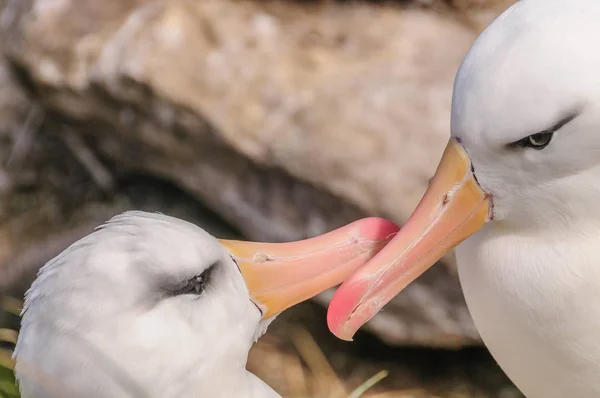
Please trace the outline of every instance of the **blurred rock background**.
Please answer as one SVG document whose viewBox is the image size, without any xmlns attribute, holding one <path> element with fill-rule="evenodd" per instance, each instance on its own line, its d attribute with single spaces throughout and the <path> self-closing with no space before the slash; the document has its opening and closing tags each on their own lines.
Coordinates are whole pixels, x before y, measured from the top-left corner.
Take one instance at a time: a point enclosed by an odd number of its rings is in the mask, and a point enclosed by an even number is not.
<svg viewBox="0 0 600 398">
<path fill-rule="evenodd" d="M 461 60 L 481 30 L 514 0 L 299 1 L 279 0 L 0 0 L 0 292 L 19 299 L 42 264 L 111 216 L 129 208 L 158 211 L 192 221 L 218 236 L 274 241 L 295 240 L 317 235 L 368 215 L 384 216 L 402 224 L 416 205 L 434 171 L 449 134 L 449 118 L 453 79 Z M 300 326 L 310 332 L 342 383 L 352 385 L 384 368 L 390 373 L 373 391 L 388 391 L 389 396 L 520 397 L 482 347 L 463 300 L 451 255 L 406 289 L 366 326 L 353 344 L 336 340 L 326 329 L 324 313 L 330 292 L 285 313 L 251 354 L 250 368 L 287 397 L 302 371 L 290 377 L 289 369 L 313 368 L 295 340 L 290 338 Z M 306 396 L 315 396 L 332 383 L 318 382 Z"/>
</svg>

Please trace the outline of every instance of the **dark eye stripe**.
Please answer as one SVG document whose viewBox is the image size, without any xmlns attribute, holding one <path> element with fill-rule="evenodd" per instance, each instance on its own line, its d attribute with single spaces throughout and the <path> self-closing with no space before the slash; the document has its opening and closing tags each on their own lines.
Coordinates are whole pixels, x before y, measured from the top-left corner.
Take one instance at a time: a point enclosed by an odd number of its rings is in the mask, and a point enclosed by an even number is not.
<svg viewBox="0 0 600 398">
<path fill-rule="evenodd" d="M 211 279 L 212 274 L 217 264 L 218 263 L 214 263 L 206 269 L 199 275 L 194 276 L 185 282 L 179 287 L 172 291 L 172 295 L 176 296 L 181 295 L 185 295 L 189 294 L 198 296 L 202 294 L 206 288 Z"/>
</svg>

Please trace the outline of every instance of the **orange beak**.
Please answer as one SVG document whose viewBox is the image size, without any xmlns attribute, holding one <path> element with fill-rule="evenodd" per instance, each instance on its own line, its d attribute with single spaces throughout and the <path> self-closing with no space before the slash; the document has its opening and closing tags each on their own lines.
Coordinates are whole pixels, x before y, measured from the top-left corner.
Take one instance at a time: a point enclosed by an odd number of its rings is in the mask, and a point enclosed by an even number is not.
<svg viewBox="0 0 600 398">
<path fill-rule="evenodd" d="M 474 176 L 469 156 L 458 141 L 452 137 L 448 144 L 435 174 L 426 193 L 405 225 L 392 241 L 369 262 L 344 282 L 336 292 L 329 306 L 327 319 L 330 330 L 340 339 L 351 340 L 357 330 L 377 313 L 381 308 L 444 255 L 481 228 L 491 217 L 491 197 L 482 190 Z"/>
<path fill-rule="evenodd" d="M 224 240 L 219 240 L 236 261 L 249 290 L 251 298 L 262 310 L 264 318 L 271 317 L 296 304 L 306 300 L 326 290 L 339 284 L 370 259 L 387 244 L 399 229 L 393 222 L 380 218 L 365 218 L 323 235 L 301 241 L 286 243 L 266 243 Z"/>
</svg>

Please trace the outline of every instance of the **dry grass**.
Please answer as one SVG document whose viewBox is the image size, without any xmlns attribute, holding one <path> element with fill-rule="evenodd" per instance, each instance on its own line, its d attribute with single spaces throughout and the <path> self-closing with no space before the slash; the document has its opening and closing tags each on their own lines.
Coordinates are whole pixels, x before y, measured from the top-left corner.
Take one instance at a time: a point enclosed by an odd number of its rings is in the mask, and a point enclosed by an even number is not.
<svg viewBox="0 0 600 398">
<path fill-rule="evenodd" d="M 434 396 L 421 389 L 380 391 L 371 393 L 370 390 L 390 374 L 387 370 L 383 369 L 354 387 L 338 376 L 310 333 L 303 329 L 298 328 L 292 333 L 291 340 L 297 351 L 296 355 L 283 352 L 274 348 L 259 343 L 255 348 L 254 356 L 259 357 L 255 362 L 261 362 L 263 369 L 254 370 L 257 375 L 262 376 L 263 380 L 277 388 L 284 397 L 297 398 L 422 398 Z M 250 363 L 250 368 L 258 367 L 258 363 Z M 266 356 L 270 364 L 264 368 Z M 457 394 L 454 398 L 467 398 Z"/>
<path fill-rule="evenodd" d="M 397 392 L 366 394 L 371 388 L 388 375 L 387 370 L 382 370 L 352 389 L 337 375 L 321 350 L 311 335 L 305 329 L 296 329 L 292 336 L 292 342 L 298 353 L 294 355 L 261 345 L 257 346 L 255 350 L 261 352 L 257 355 L 263 358 L 262 365 L 266 364 L 264 360 L 267 355 L 271 364 L 270 368 L 257 369 L 256 374 L 263 373 L 263 379 L 268 383 L 270 378 L 277 385 L 285 397 L 296 398 L 343 398 L 374 397 L 383 398 L 404 396 Z M 250 364 L 250 367 L 258 367 L 258 364 Z M 280 369 L 280 374 L 272 368 Z"/>
</svg>

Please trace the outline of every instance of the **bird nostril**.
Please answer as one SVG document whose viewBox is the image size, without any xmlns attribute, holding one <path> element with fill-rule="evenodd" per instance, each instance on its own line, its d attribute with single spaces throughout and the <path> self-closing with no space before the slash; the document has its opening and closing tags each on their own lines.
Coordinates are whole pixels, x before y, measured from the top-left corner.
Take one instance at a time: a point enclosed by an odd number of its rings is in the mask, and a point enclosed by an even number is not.
<svg viewBox="0 0 600 398">
<path fill-rule="evenodd" d="M 450 200 L 450 196 L 447 192 L 446 195 L 445 193 L 442 199 L 442 206 L 445 206 Z"/>
</svg>

